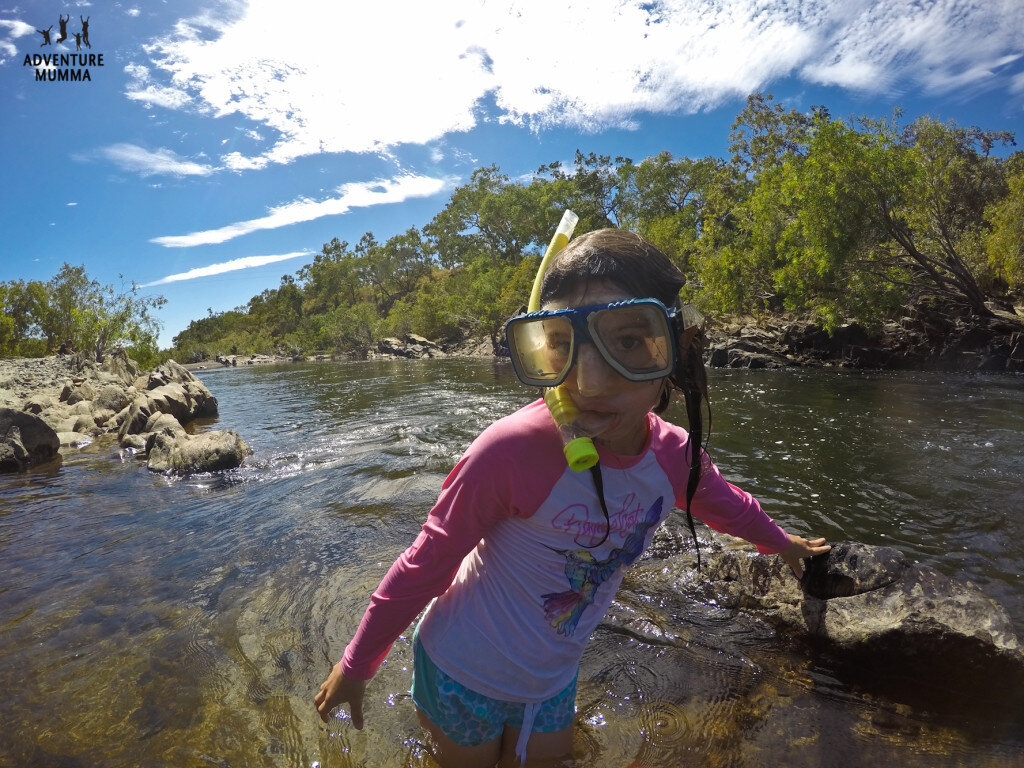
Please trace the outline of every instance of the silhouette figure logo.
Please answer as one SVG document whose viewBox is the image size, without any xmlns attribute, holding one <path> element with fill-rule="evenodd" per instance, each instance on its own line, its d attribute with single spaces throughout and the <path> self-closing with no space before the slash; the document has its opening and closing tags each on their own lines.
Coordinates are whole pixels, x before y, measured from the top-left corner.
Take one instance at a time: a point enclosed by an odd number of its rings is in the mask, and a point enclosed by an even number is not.
<svg viewBox="0 0 1024 768">
<path fill-rule="evenodd" d="M 91 16 L 79 16 L 80 28 L 69 33 L 68 26 L 72 19 L 70 14 L 59 13 L 57 25 L 60 31 L 56 38 L 52 38 L 53 23 L 45 29 L 36 28 L 36 32 L 43 36 L 39 47 L 59 48 L 67 50 L 64 46 L 69 37 L 74 36 L 76 53 L 26 54 L 22 65 L 35 67 L 35 81 L 91 81 L 90 67 L 100 67 L 104 65 L 103 54 L 79 53 L 84 49 L 92 50 L 89 31 Z"/>
</svg>

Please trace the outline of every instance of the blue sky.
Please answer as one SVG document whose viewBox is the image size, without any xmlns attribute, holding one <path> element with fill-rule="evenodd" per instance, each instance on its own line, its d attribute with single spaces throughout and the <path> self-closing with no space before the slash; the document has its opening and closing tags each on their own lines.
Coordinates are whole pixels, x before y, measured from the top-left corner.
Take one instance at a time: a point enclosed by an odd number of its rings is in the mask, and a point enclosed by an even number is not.
<svg viewBox="0 0 1024 768">
<path fill-rule="evenodd" d="M 1018 0 L 882 2 L 839 0 L 776 3 L 753 0 L 588 1 L 316 2 L 312 0 L 81 2 L 0 2 L 0 280 L 49 280 L 66 260 L 108 285 L 134 281 L 163 296 L 161 346 L 207 310 L 230 310 L 299 269 L 333 236 L 354 243 L 368 230 L 380 240 L 427 222 L 476 168 L 493 163 L 512 178 L 531 173 L 548 161 L 570 162 L 576 149 L 640 160 L 665 149 L 678 156 L 726 155 L 729 126 L 750 92 L 763 90 L 798 110 L 824 103 L 835 116 L 886 116 L 900 106 L 908 119 L 924 114 L 984 128 L 1016 131 L 1024 142 L 1024 17 Z M 32 54 L 95 54 L 88 81 L 38 81 Z M 68 17 L 66 41 L 58 42 L 61 16 Z M 74 39 L 88 20 L 89 45 Z M 49 46 L 37 31 L 52 26 Z"/>
</svg>

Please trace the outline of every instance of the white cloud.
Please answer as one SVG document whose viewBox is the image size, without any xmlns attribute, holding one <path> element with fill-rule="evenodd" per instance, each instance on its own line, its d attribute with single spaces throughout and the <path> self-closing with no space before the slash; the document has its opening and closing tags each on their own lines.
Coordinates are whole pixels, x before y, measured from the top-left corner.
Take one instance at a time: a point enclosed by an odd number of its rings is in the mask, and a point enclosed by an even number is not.
<svg viewBox="0 0 1024 768">
<path fill-rule="evenodd" d="M 880 3 L 860 0 L 829 8 L 820 25 L 820 44 L 801 69 L 801 74 L 811 81 L 877 93 L 921 87 L 930 92 L 943 93 L 958 89 L 991 86 L 995 83 L 995 71 L 1017 60 L 1024 45 L 1024 19 L 1017 0 L 997 0 L 985 3 L 972 3 L 961 0 L 937 0 L 927 3 Z M 1003 83 L 1009 88 L 1012 80 L 1009 76 Z"/>
<path fill-rule="evenodd" d="M 236 151 L 224 156 L 221 159 L 225 168 L 236 171 L 247 170 L 257 170 L 266 166 L 270 163 L 266 158 L 258 157 L 253 158 L 244 156 L 239 152 Z"/>
<path fill-rule="evenodd" d="M 70 207 L 73 207 L 78 205 L 78 203 L 73 201 L 74 202 L 68 202 L 66 205 Z"/>
<path fill-rule="evenodd" d="M 187 92 L 178 88 L 164 86 L 152 82 L 150 76 L 148 67 L 129 63 L 124 69 L 129 78 L 125 93 L 129 99 L 143 102 L 147 107 L 154 105 L 170 109 L 180 109 L 192 103 L 193 99 Z"/>
<path fill-rule="evenodd" d="M 141 12 L 139 8 L 132 7 L 126 10 L 125 12 L 128 16 L 133 17 L 138 17 Z"/>
<path fill-rule="evenodd" d="M 23 36 L 35 34 L 35 27 L 19 20 L 5 19 L 0 19 L 0 65 L 4 64 L 8 59 L 16 56 L 19 50 L 13 41 Z"/>
<path fill-rule="evenodd" d="M 147 287 L 220 274 L 227 272 L 257 267 L 302 256 L 309 256 L 312 252 L 303 251 L 276 255 L 268 255 L 244 257 L 221 263 L 196 268 L 183 273 L 173 274 L 145 284 L 139 287 Z"/>
<path fill-rule="evenodd" d="M 236 113 L 266 128 L 277 142 L 261 156 L 232 153 L 223 163 L 233 169 L 258 168 L 324 152 L 383 152 L 404 143 L 424 144 L 493 118 L 540 127 L 559 125 L 594 131 L 608 126 L 636 127 L 639 113 L 695 112 L 770 85 L 773 80 L 794 74 L 813 82 L 880 93 L 915 88 L 942 92 L 988 84 L 1024 47 L 1024 14 L 1019 13 L 1019 0 L 931 0 L 926 3 L 879 3 L 875 0 L 807 0 L 795 4 L 757 0 L 592 0 L 584 4 L 552 3 L 548 0 L 513 0 L 509 3 L 450 0 L 445 3 L 404 3 L 400 14 L 388 3 L 323 3 L 318 0 L 252 0 L 247 4 L 226 0 L 223 7 L 202 17 L 179 21 L 172 34 L 145 47 L 170 96 L 162 101 L 153 82 L 135 89 L 133 98 L 178 109 L 192 103 L 218 117 Z M 1013 72 L 1000 81 L 1009 89 Z"/>
<path fill-rule="evenodd" d="M 23 36 L 30 35 L 35 32 L 35 27 L 27 23 L 17 20 L 0 19 L 0 29 L 7 29 L 5 36 L 15 39 Z"/>
<path fill-rule="evenodd" d="M 215 168 L 180 157 L 171 150 L 162 148 L 152 151 L 129 143 L 120 143 L 96 150 L 98 155 L 112 162 L 124 170 L 135 172 L 144 177 L 161 174 L 180 176 L 207 176 L 214 172 Z"/>
<path fill-rule="evenodd" d="M 346 184 L 338 189 L 340 196 L 319 201 L 303 198 L 272 208 L 265 217 L 235 223 L 216 229 L 196 232 L 178 236 L 164 236 L 155 238 L 150 241 L 168 247 L 185 247 L 221 243 L 259 230 L 272 229 L 317 219 L 325 216 L 343 214 L 353 208 L 400 202 L 413 197 L 425 197 L 436 194 L 449 186 L 449 182 L 431 177 L 407 175 L 395 179 Z"/>
</svg>

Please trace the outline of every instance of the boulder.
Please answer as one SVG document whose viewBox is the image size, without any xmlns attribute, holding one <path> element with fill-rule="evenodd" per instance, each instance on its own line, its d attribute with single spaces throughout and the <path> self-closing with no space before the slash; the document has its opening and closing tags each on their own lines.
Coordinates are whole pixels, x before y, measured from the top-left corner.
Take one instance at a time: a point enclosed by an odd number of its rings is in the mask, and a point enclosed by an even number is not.
<svg viewBox="0 0 1024 768">
<path fill-rule="evenodd" d="M 131 403 L 133 399 L 129 393 L 127 386 L 121 386 L 114 384 L 107 384 L 99 389 L 99 390 L 92 399 L 93 407 L 94 411 L 101 410 L 108 410 L 116 414 Z"/>
<path fill-rule="evenodd" d="M 90 444 L 93 440 L 92 435 L 85 433 L 73 431 L 57 432 L 58 438 L 62 447 L 81 447 Z"/>
<path fill-rule="evenodd" d="M 377 342 L 376 349 L 370 352 L 372 356 L 391 358 L 401 358 L 412 359 L 442 357 L 446 356 L 445 352 L 436 343 L 416 334 L 408 333 L 401 339 L 390 337 L 381 339 Z"/>
<path fill-rule="evenodd" d="M 61 394 L 60 399 L 68 404 L 73 405 L 83 401 L 91 401 L 96 397 L 97 393 L 90 381 L 86 380 L 80 382 L 76 385 L 74 384 L 70 387 L 65 386 L 65 390 Z"/>
<path fill-rule="evenodd" d="M 217 415 L 217 401 L 203 383 L 182 367 L 172 361 L 151 374 L 147 383 L 149 388 L 139 393 L 119 423 L 118 441 L 123 441 L 126 435 L 144 432 L 151 417 L 158 413 L 169 414 L 183 424 L 200 417 L 213 416 Z M 182 381 L 168 381 L 164 374 L 171 363 L 187 377 Z"/>
<path fill-rule="evenodd" d="M 26 400 L 22 406 L 22 410 L 30 414 L 39 414 L 55 406 L 57 401 L 52 394 L 41 393 L 33 395 Z"/>
<path fill-rule="evenodd" d="M 12 426 L 0 441 L 0 472 L 7 472 L 18 471 L 28 466 L 30 458 L 27 450 L 21 440 L 20 429 L 16 426 Z"/>
<path fill-rule="evenodd" d="M 710 355 L 709 364 L 713 367 L 747 368 L 762 369 L 766 368 L 773 369 L 788 367 L 794 363 L 754 338 L 742 338 L 728 338 L 713 347 Z"/>
<path fill-rule="evenodd" d="M 95 403 L 93 403 L 92 412 L 92 416 L 97 427 L 100 428 L 106 429 L 109 421 L 115 416 L 115 412 L 113 410 L 97 407 Z"/>
<path fill-rule="evenodd" d="M 4 450 L 0 471 L 15 471 L 53 459 L 59 451 L 60 441 L 55 431 L 40 418 L 32 414 L 7 408 L 0 408 L 0 443 L 7 446 Z"/>
<path fill-rule="evenodd" d="M 760 557 L 753 548 L 730 537 L 715 534 L 710 551 L 702 547 L 705 566 L 695 579 L 693 554 L 680 554 L 688 546 L 685 530 L 658 533 L 649 564 L 638 563 L 643 590 L 656 592 L 660 600 L 679 600 L 679 610 L 685 613 L 687 601 L 730 609 L 776 627 L 778 636 L 810 643 L 856 666 L 882 668 L 966 680 L 979 675 L 999 674 L 1024 682 L 1024 653 L 1006 611 L 973 584 L 948 578 L 928 567 L 910 563 L 898 550 L 848 542 L 834 543 L 831 552 L 808 561 L 804 578 L 798 583 L 780 557 Z"/>
<path fill-rule="evenodd" d="M 149 453 L 146 466 L 152 471 L 173 474 L 188 474 L 217 471 L 234 468 L 240 465 L 245 457 L 253 452 L 238 434 L 231 430 L 218 430 L 191 436 L 186 434 L 170 435 L 163 431 L 155 433 L 148 444 Z"/>
<path fill-rule="evenodd" d="M 202 384 L 197 378 L 183 366 L 173 360 L 168 360 L 149 373 L 144 388 L 148 390 L 152 390 L 173 383 L 184 384 L 193 382 Z"/>
<path fill-rule="evenodd" d="M 72 430 L 74 432 L 90 435 L 99 432 L 94 417 L 90 414 L 81 414 L 73 418 L 75 419 Z"/>
<path fill-rule="evenodd" d="M 172 438 L 188 437 L 184 427 L 171 415 L 163 413 L 157 413 L 150 418 L 141 436 L 144 438 L 143 448 L 148 452 L 154 444 L 156 436 L 161 434 Z"/>
</svg>

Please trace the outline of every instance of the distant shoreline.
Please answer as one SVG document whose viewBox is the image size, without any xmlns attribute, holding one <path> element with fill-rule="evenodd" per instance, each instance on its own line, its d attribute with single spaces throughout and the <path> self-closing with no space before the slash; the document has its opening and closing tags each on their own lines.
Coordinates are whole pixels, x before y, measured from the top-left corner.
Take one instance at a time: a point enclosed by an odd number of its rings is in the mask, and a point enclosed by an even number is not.
<svg viewBox="0 0 1024 768">
<path fill-rule="evenodd" d="M 1024 373 L 1024 315 L 997 308 L 988 318 L 925 305 L 908 308 L 904 317 L 886 323 L 874 334 L 856 322 L 845 323 L 828 334 L 820 325 L 793 317 L 733 318 L 708 325 L 704 362 L 711 368 L 771 369 L 790 367 L 884 370 Z M 447 357 L 504 358 L 487 337 L 468 340 L 457 345 L 444 345 L 410 334 L 403 338 L 381 338 L 374 348 L 356 353 L 331 355 L 321 354 L 294 357 L 267 355 L 219 355 L 214 359 L 185 365 L 190 371 L 230 367 L 371 359 L 422 359 Z"/>
</svg>

